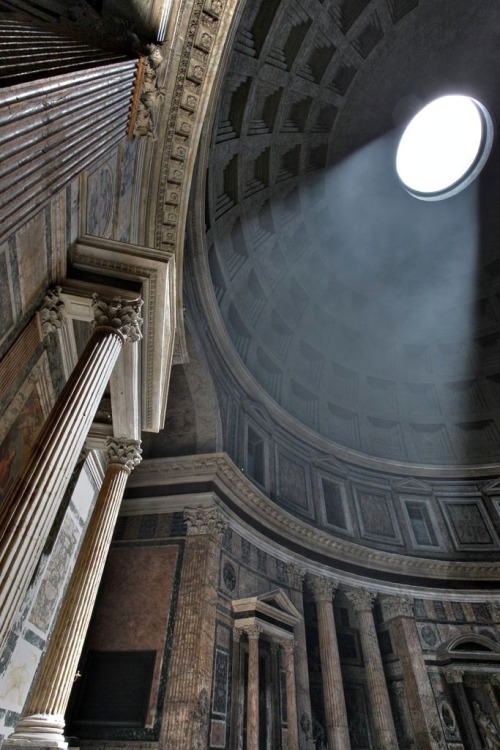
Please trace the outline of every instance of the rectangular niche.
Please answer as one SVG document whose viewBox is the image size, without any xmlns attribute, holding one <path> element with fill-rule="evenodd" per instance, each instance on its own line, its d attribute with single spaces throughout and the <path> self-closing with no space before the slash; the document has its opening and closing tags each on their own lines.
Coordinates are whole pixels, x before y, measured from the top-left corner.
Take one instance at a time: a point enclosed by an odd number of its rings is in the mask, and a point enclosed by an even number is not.
<svg viewBox="0 0 500 750">
<path fill-rule="evenodd" d="M 457 550 L 474 550 L 478 551 L 494 549 L 498 549 L 498 541 L 496 533 L 480 498 L 476 497 L 451 498 L 439 497 L 438 500 L 440 504 L 454 544 Z"/>
<path fill-rule="evenodd" d="M 430 507 L 429 501 L 425 499 L 412 497 L 402 497 L 403 508 L 408 522 L 408 526 L 413 544 L 417 547 L 435 547 L 439 545 L 435 528 L 435 524 Z"/>
<path fill-rule="evenodd" d="M 352 535 L 353 531 L 351 515 L 349 511 L 346 490 L 344 484 L 340 481 L 333 480 L 320 476 L 319 478 L 320 490 L 323 504 L 325 520 L 326 524 L 336 530 Z"/>
<path fill-rule="evenodd" d="M 141 727 L 145 726 L 156 656 L 156 651 L 118 651 L 114 652 L 98 651 L 90 651 L 85 666 L 84 674 L 77 701 L 74 722 L 77 726 L 84 725 L 95 725 Z"/>
<path fill-rule="evenodd" d="M 364 538 L 387 543 L 402 545 L 403 542 L 390 492 L 381 488 L 357 486 L 353 485 L 354 497 L 360 523 L 361 534 Z"/>
</svg>

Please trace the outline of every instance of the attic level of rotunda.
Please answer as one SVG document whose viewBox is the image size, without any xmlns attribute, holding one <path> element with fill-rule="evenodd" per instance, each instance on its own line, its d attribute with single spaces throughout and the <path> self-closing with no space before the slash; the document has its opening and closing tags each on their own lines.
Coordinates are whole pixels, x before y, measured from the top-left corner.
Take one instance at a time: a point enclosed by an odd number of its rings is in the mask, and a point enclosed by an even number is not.
<svg viewBox="0 0 500 750">
<path fill-rule="evenodd" d="M 499 7 L 487 0 L 6 0 L 0 4 L 0 750 L 485 750 L 500 750 L 500 423 L 500 263 L 498 213 Z M 465 96 L 482 126 L 463 176 L 425 198 L 421 184 L 406 189 L 396 171 L 398 146 L 409 122 L 431 101 Z"/>
</svg>

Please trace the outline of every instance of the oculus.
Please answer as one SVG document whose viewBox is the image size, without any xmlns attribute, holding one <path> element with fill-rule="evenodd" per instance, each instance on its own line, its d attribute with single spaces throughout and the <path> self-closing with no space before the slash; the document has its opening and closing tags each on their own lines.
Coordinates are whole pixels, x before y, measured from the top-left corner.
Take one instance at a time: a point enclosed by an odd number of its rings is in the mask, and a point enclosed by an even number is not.
<svg viewBox="0 0 500 750">
<path fill-rule="evenodd" d="M 448 95 L 432 101 L 417 113 L 406 127 L 399 142 L 396 158 L 396 170 L 401 181 L 408 192 L 421 200 L 438 200 L 452 196 L 464 189 L 478 176 L 485 164 L 493 145 L 493 122 L 486 108 L 475 99 L 461 95 Z"/>
</svg>

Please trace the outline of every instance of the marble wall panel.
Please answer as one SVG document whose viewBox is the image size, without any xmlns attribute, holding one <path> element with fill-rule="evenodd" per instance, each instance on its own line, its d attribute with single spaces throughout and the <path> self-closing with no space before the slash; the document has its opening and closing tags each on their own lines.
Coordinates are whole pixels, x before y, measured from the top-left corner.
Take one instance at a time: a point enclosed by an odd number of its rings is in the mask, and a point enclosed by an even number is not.
<svg viewBox="0 0 500 750">
<path fill-rule="evenodd" d="M 45 208 L 19 230 L 16 235 L 16 245 L 21 296 L 23 310 L 27 310 L 38 300 L 48 284 L 49 279 L 48 250 L 47 234 L 49 230 L 48 223 L 48 208 Z"/>
<path fill-rule="evenodd" d="M 498 540 L 491 522 L 484 508 L 480 499 L 471 497 L 458 499 L 444 498 L 439 498 L 440 503 L 454 543 L 457 549 L 491 549 L 498 546 Z"/>
<path fill-rule="evenodd" d="M 0 247 L 0 344 L 10 332 L 14 326 L 15 318 L 14 295 L 11 273 L 11 266 L 9 256 L 9 244 L 3 243 Z"/>
</svg>

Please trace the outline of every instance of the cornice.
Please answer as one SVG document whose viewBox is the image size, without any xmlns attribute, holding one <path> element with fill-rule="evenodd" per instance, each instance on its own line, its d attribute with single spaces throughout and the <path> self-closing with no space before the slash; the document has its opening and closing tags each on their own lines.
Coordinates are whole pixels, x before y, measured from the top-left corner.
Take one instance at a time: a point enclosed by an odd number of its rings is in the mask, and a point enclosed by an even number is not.
<svg viewBox="0 0 500 750">
<path fill-rule="evenodd" d="M 475 582 L 491 581 L 492 587 L 498 579 L 499 564 L 494 562 L 452 561 L 419 558 L 373 549 L 354 542 L 340 539 L 299 519 L 275 504 L 252 484 L 224 452 L 179 458 L 153 459 L 142 463 L 131 477 L 128 487 L 164 486 L 167 497 L 169 485 L 176 485 L 209 482 L 214 485 L 214 493 L 218 490 L 226 496 L 236 508 L 236 515 L 243 514 L 256 524 L 281 537 L 291 548 L 303 550 L 300 554 L 307 560 L 309 550 L 330 560 L 330 566 L 334 569 L 339 562 L 366 569 L 366 578 L 376 580 L 379 574 L 384 579 L 387 573 L 400 578 L 409 577 L 422 579 L 422 586 L 432 585 L 432 580 L 467 581 L 473 590 Z M 230 511 L 226 509 L 229 518 Z"/>
</svg>

